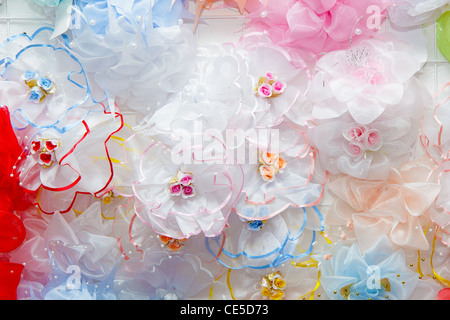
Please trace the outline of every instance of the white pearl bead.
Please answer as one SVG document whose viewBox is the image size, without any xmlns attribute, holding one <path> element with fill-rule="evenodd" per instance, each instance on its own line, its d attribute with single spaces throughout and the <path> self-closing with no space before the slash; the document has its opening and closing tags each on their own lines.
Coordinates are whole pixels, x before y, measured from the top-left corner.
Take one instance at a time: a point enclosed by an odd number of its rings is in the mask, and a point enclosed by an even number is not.
<svg viewBox="0 0 450 320">
<path fill-rule="evenodd" d="M 263 11 L 260 13 L 260 17 L 263 18 L 267 17 L 268 13 L 267 11 Z"/>
</svg>

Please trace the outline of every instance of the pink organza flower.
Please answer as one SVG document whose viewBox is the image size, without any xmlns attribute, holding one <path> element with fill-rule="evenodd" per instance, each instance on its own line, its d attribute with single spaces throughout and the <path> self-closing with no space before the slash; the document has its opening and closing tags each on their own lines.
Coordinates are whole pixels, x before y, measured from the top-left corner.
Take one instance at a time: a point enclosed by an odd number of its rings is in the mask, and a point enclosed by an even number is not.
<svg viewBox="0 0 450 320">
<path fill-rule="evenodd" d="M 380 29 L 386 14 L 386 9 L 391 2 L 387 0 L 316 0 L 312 1 L 304 0 L 285 0 L 281 1 L 268 1 L 266 5 L 261 1 L 259 8 L 254 6 L 249 7 L 249 21 L 247 25 L 250 31 L 266 32 L 275 43 L 298 53 L 306 53 L 316 55 L 323 53 L 346 48 L 362 39 L 370 38 Z"/>
<path fill-rule="evenodd" d="M 347 239 L 353 234 L 362 252 L 366 250 L 379 238 L 383 235 L 387 235 L 393 246 L 409 249 L 420 250 L 426 250 L 430 247 L 423 231 L 431 225 L 429 209 L 442 188 L 437 184 L 426 181 L 431 168 L 430 163 L 423 158 L 406 163 L 398 169 L 391 168 L 387 180 L 366 180 L 354 178 L 347 175 L 342 175 L 330 179 L 329 188 L 336 198 L 326 217 L 326 222 L 330 227 L 338 226 L 348 232 Z"/>
</svg>

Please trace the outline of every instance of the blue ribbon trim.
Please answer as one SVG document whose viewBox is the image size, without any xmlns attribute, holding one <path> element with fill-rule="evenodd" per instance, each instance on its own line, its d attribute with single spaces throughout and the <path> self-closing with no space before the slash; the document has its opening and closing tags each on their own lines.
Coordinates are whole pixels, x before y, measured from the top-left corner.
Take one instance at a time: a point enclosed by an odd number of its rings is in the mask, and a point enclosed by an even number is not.
<svg viewBox="0 0 450 320">
<path fill-rule="evenodd" d="M 4 63 L 5 67 L 1 74 L 3 78 L 8 67 L 15 61 L 25 52 L 30 49 L 40 47 L 53 49 L 55 51 L 63 51 L 79 65 L 81 71 L 70 71 L 67 77 L 67 80 L 79 88 L 87 90 L 85 96 L 82 98 L 75 104 L 66 109 L 64 113 L 53 123 L 44 125 L 40 125 L 30 120 L 24 113 L 22 109 L 17 109 L 13 111 L 14 118 L 20 123 L 24 125 L 24 127 L 18 127 L 13 122 L 13 127 L 17 130 L 23 130 L 30 125 L 35 128 L 40 129 L 49 129 L 53 128 L 61 134 L 69 131 L 84 121 L 91 112 L 104 112 L 102 111 L 87 110 L 85 115 L 73 123 L 60 128 L 58 126 L 66 117 L 69 112 L 83 104 L 90 98 L 95 105 L 104 100 L 97 101 L 92 97 L 91 90 L 85 69 L 77 57 L 76 57 L 67 49 L 63 47 L 58 47 L 48 44 L 31 44 L 20 50 L 13 58 L 8 57 L 0 60 L 0 65 Z M 47 31 L 53 32 L 54 29 L 49 27 L 41 27 L 30 36 L 26 34 L 21 34 L 13 36 L 7 39 L 0 47 L 8 43 L 24 37 L 31 41 L 42 32 Z M 73 79 L 73 75 L 82 75 L 86 85 L 82 85 Z M 69 40 L 66 34 L 60 36 L 65 46 L 70 49 Z"/>
<path fill-rule="evenodd" d="M 244 251 L 236 254 L 231 253 L 223 247 L 222 252 L 223 254 L 232 259 L 237 259 L 244 256 L 252 260 L 264 259 L 273 255 L 276 255 L 272 262 L 261 266 L 256 266 L 248 264 L 244 264 L 239 267 L 233 267 L 228 264 L 219 256 L 216 260 L 224 266 L 231 269 L 241 269 L 245 268 L 262 269 L 277 267 L 288 260 L 293 259 L 299 259 L 309 255 L 312 251 L 316 236 L 316 231 L 313 230 L 312 238 L 306 251 L 298 255 L 292 254 L 292 247 L 285 252 L 284 252 L 288 245 L 296 242 L 303 233 L 306 227 L 307 221 L 307 210 L 303 207 L 303 211 L 304 221 L 299 231 L 295 235 L 291 237 L 289 230 L 284 241 L 280 246 L 269 252 L 261 255 L 251 255 Z M 210 254 L 215 257 L 217 255 L 211 247 L 210 241 L 214 241 L 217 246 L 221 247 L 222 236 L 219 236 L 211 238 L 205 238 L 205 245 Z M 312 208 L 319 218 L 320 222 L 320 231 L 324 231 L 324 219 L 319 209 L 315 205 Z"/>
</svg>

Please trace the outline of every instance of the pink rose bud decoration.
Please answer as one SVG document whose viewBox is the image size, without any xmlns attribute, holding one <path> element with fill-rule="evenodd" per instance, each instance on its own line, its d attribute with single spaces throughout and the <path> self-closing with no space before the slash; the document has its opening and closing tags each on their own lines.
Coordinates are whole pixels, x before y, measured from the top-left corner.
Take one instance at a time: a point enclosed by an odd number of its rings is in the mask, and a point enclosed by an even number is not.
<svg viewBox="0 0 450 320">
<path fill-rule="evenodd" d="M 380 149 L 382 144 L 382 140 L 381 135 L 379 131 L 375 129 L 371 129 L 373 130 L 369 130 L 369 131 L 365 138 L 364 143 L 368 150 L 369 149 L 371 151 L 376 151 Z"/>
<path fill-rule="evenodd" d="M 272 96 L 272 86 L 268 84 L 261 84 L 258 89 L 258 93 L 261 97 L 266 98 L 268 98 Z"/>
<path fill-rule="evenodd" d="M 188 173 L 184 173 L 180 171 L 177 175 L 178 180 L 183 186 L 187 186 L 193 183 L 193 177 L 192 175 Z"/>
<path fill-rule="evenodd" d="M 347 154 L 348 154 L 355 159 L 353 160 L 358 160 L 363 156 L 366 149 L 362 144 L 355 142 L 357 143 L 350 142 L 344 149 Z"/>
<path fill-rule="evenodd" d="M 273 74 L 269 72 L 266 75 L 259 78 L 258 84 L 255 90 L 260 97 L 264 98 L 268 98 L 275 97 L 281 94 L 285 91 L 286 85 L 285 83 L 279 80 L 277 80 L 277 77 Z"/>
<path fill-rule="evenodd" d="M 383 142 L 380 131 L 376 129 L 370 129 L 363 125 L 355 125 L 347 129 L 342 132 L 343 136 L 349 143 L 346 145 L 344 147 L 345 152 L 349 155 L 355 160 L 359 160 L 363 156 L 366 151 L 378 151 L 381 147 Z"/>
<path fill-rule="evenodd" d="M 378 73 L 376 73 L 371 77 L 370 82 L 373 85 L 377 85 L 381 84 L 385 82 L 385 78 L 382 74 Z"/>
<path fill-rule="evenodd" d="M 273 91 L 278 94 L 280 94 L 284 92 L 286 85 L 282 82 L 278 80 L 272 84 Z"/>
<path fill-rule="evenodd" d="M 343 132 L 344 138 L 349 141 L 363 141 L 366 134 L 368 130 L 367 127 L 363 126 L 355 126 L 346 131 Z"/>
<path fill-rule="evenodd" d="M 195 191 L 194 187 L 190 185 L 191 186 L 183 186 L 182 196 L 183 198 L 187 198 L 191 197 L 195 195 Z"/>
<path fill-rule="evenodd" d="M 269 72 L 267 74 L 266 72 L 266 76 L 269 80 L 273 80 L 275 78 L 273 74 Z"/>
<path fill-rule="evenodd" d="M 192 174 L 182 171 L 178 171 L 175 177 L 170 181 L 169 190 L 172 196 L 179 196 L 181 195 L 184 199 L 192 197 L 196 194 L 195 189 L 193 185 L 194 179 Z"/>
<path fill-rule="evenodd" d="M 169 187 L 169 189 L 170 193 L 174 196 L 177 196 L 181 194 L 182 190 L 182 186 L 179 184 L 174 184 Z"/>
</svg>

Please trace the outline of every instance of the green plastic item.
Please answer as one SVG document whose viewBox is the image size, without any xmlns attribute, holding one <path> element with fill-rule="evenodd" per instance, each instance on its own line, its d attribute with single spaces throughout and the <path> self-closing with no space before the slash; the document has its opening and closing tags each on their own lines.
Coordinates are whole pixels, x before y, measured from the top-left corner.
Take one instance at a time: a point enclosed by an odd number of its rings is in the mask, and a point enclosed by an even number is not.
<svg viewBox="0 0 450 320">
<path fill-rule="evenodd" d="M 445 58 L 450 62 L 450 11 L 447 11 L 439 17 L 436 22 L 436 36 L 437 46 Z"/>
</svg>

